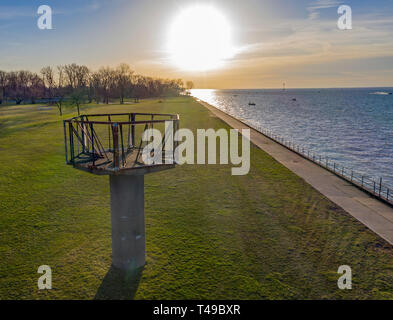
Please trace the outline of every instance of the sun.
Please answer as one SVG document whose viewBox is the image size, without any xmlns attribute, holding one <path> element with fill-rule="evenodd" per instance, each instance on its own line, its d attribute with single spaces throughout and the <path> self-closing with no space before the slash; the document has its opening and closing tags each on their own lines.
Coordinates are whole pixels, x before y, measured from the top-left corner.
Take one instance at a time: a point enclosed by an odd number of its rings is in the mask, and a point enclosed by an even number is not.
<svg viewBox="0 0 393 320">
<path fill-rule="evenodd" d="M 199 5 L 190 7 L 181 11 L 176 17 L 170 28 L 169 34 L 168 49 L 171 61 L 178 67 L 187 71 L 204 71 L 216 69 L 222 66 L 226 60 L 234 56 L 234 49 L 231 43 L 231 29 L 226 19 L 218 10 L 211 6 L 205 5 Z"/>
</svg>

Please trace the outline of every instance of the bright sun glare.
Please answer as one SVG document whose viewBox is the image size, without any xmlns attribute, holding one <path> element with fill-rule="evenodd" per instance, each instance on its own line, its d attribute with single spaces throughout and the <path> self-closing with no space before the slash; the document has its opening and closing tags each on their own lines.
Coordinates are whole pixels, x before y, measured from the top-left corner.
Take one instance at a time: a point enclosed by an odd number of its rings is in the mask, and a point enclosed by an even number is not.
<svg viewBox="0 0 393 320">
<path fill-rule="evenodd" d="M 229 24 L 223 15 L 213 7 L 204 5 L 200 5 L 191 7 L 180 12 L 173 23 L 170 30 L 168 47 L 172 62 L 183 70 L 192 71 L 205 71 L 218 68 L 223 65 L 225 60 L 234 56 L 234 50 L 231 43 L 231 32 Z"/>
</svg>

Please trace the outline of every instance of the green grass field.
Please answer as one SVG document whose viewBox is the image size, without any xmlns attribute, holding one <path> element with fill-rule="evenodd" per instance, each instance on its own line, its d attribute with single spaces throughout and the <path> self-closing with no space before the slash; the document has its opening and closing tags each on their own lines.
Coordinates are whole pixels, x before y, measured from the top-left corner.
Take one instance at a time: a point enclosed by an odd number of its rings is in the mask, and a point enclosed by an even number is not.
<svg viewBox="0 0 393 320">
<path fill-rule="evenodd" d="M 91 175 L 65 165 L 62 120 L 56 109 L 40 111 L 38 105 L 0 107 L 0 299 L 357 299 L 393 299 L 393 263 L 392 247 L 261 150 L 251 146 L 251 170 L 248 176 L 231 176 L 231 165 L 184 165 L 171 170 L 146 176 L 145 184 L 146 204 L 147 265 L 139 274 L 121 274 L 111 267 L 111 234 L 108 177 Z M 153 99 L 134 105 L 93 105 L 83 108 L 84 113 L 127 112 L 147 112 L 180 113 L 182 126 L 195 130 L 199 128 L 230 128 L 190 98 L 182 97 L 159 103 Z M 39 265 L 50 265 L 53 273 L 53 290 L 40 291 L 37 287 Z M 351 265 L 353 274 L 353 289 L 344 291 L 337 288 L 338 266 Z M 63 119 L 76 115 L 69 108 L 64 114 Z"/>
</svg>

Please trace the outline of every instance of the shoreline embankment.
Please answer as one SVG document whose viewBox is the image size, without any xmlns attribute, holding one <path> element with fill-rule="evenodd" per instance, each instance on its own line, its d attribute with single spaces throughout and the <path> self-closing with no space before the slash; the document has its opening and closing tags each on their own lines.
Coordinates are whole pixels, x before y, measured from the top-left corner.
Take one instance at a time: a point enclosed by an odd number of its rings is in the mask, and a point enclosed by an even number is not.
<svg viewBox="0 0 393 320">
<path fill-rule="evenodd" d="M 292 151 L 239 120 L 211 105 L 196 98 L 196 101 L 205 107 L 217 117 L 230 126 L 235 129 L 250 129 L 250 136 L 251 142 L 304 180 L 318 191 L 343 209 L 374 232 L 391 244 L 393 245 L 393 208 L 386 204 L 374 198 L 365 192 L 329 171 L 313 162 Z"/>
</svg>

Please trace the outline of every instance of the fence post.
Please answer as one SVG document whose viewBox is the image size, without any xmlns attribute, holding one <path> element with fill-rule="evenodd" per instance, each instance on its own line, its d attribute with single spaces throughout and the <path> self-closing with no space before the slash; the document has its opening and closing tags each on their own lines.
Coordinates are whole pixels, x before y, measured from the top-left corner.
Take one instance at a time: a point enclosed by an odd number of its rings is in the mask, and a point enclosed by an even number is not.
<svg viewBox="0 0 393 320">
<path fill-rule="evenodd" d="M 387 195 L 386 199 L 389 200 L 389 187 L 387 190 Z"/>
<path fill-rule="evenodd" d="M 113 147 L 113 166 L 114 168 L 118 168 L 119 166 L 119 142 L 118 137 L 119 139 L 118 130 L 118 125 L 119 124 L 115 123 L 112 125 Z"/>
<path fill-rule="evenodd" d="M 91 138 L 92 142 L 92 152 L 93 162 L 93 166 L 95 166 L 95 151 L 94 138 L 94 134 L 93 123 L 90 123 Z"/>
<path fill-rule="evenodd" d="M 381 196 L 382 184 L 382 176 L 380 179 L 379 193 L 379 198 Z"/>
<path fill-rule="evenodd" d="M 121 145 L 121 163 L 123 167 L 125 164 L 126 159 L 125 158 L 124 146 L 123 133 L 123 125 L 121 124 L 119 125 L 120 129 Z"/>
<path fill-rule="evenodd" d="M 364 179 L 364 176 L 362 174 L 361 180 L 361 184 L 363 188 Z"/>
<path fill-rule="evenodd" d="M 67 121 L 63 120 L 64 132 L 65 149 L 65 157 L 66 163 L 68 163 L 68 159 L 67 144 L 67 135 L 66 122 Z"/>
<path fill-rule="evenodd" d="M 135 141 L 135 126 L 134 123 L 131 127 L 131 137 L 132 139 L 131 146 L 134 147 L 136 146 Z M 135 122 L 135 114 L 133 114 L 135 113 L 131 114 L 131 122 Z"/>
<path fill-rule="evenodd" d="M 73 129 L 73 125 L 71 120 L 69 123 L 69 129 L 70 147 L 70 156 L 71 162 L 74 166 L 75 164 L 75 160 L 73 140 L 73 134 L 74 136 Z"/>
<path fill-rule="evenodd" d="M 81 131 L 82 147 L 82 153 L 85 153 L 85 141 L 84 128 L 85 130 L 84 123 L 84 116 L 81 116 Z"/>
<path fill-rule="evenodd" d="M 351 183 L 353 180 L 353 169 L 351 172 Z"/>
<path fill-rule="evenodd" d="M 112 125 L 108 124 L 108 151 L 112 150 L 111 149 L 111 126 Z M 110 124 L 111 121 L 111 119 L 110 115 L 108 115 L 107 120 Z"/>
<path fill-rule="evenodd" d="M 376 188 L 376 184 L 374 179 L 373 182 L 374 193 L 375 195 Z"/>
<path fill-rule="evenodd" d="M 173 163 L 177 164 L 176 160 L 178 159 L 178 156 L 176 152 L 179 144 L 179 142 L 174 139 L 177 131 L 179 130 L 179 121 L 178 119 L 174 121 L 174 132 L 173 137 L 172 137 L 174 141 L 173 142 Z"/>
</svg>

